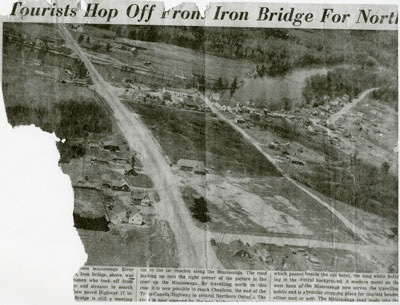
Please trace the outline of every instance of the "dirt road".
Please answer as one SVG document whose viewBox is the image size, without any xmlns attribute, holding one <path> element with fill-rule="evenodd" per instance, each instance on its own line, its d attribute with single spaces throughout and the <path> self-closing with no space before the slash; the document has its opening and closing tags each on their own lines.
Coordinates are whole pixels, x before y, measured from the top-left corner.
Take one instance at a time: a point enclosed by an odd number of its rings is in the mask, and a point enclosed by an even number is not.
<svg viewBox="0 0 400 305">
<path fill-rule="evenodd" d="M 148 173 L 159 193 L 160 198 L 160 202 L 155 204 L 157 210 L 160 217 L 169 222 L 171 228 L 174 234 L 178 249 L 180 262 L 181 267 L 222 269 L 223 268 L 216 256 L 210 245 L 209 240 L 208 232 L 201 230 L 193 224 L 191 216 L 186 208 L 176 179 L 165 159 L 160 146 L 151 133 L 136 114 L 127 109 L 119 100 L 117 90 L 108 84 L 98 72 L 83 51 L 72 37 L 64 25 L 59 24 L 59 27 L 66 41 L 77 54 L 84 64 L 89 72 L 94 84 L 93 87 L 99 95 L 103 97 L 110 107 L 113 112 L 117 123 L 128 143 L 131 149 L 143 156 L 143 168 L 144 172 Z"/>
<path fill-rule="evenodd" d="M 352 223 L 328 203 L 323 200 L 311 192 L 306 188 L 289 177 L 278 165 L 275 161 L 273 157 L 264 151 L 259 143 L 245 131 L 239 126 L 232 121 L 227 118 L 221 111 L 220 112 L 206 96 L 204 99 L 209 108 L 221 119 L 224 121 L 237 131 L 263 155 L 288 181 L 294 185 L 300 190 L 305 193 L 331 212 L 333 214 L 351 231 L 358 236 L 365 242 L 368 243 L 367 239 L 364 238 L 365 232 Z"/>
<path fill-rule="evenodd" d="M 98 72 L 77 44 L 63 25 L 59 25 L 66 40 L 76 52 L 80 58 L 85 64 L 92 78 L 95 90 L 106 100 L 113 112 L 117 123 L 131 148 L 143 157 L 143 171 L 148 173 L 160 195 L 160 202 L 155 204 L 160 217 L 169 222 L 177 243 L 181 267 L 204 268 L 223 268 L 211 247 L 210 239 L 214 238 L 218 241 L 230 241 L 239 239 L 253 244 L 259 242 L 281 245 L 283 244 L 306 247 L 316 247 L 357 251 L 371 251 L 372 245 L 360 245 L 294 238 L 279 238 L 275 237 L 216 233 L 203 230 L 195 225 L 189 212 L 184 204 L 177 179 L 173 173 L 164 156 L 162 149 L 151 133 L 142 122 L 137 114 L 130 111 L 122 104 L 118 97 L 118 90 L 107 83 Z M 247 140 L 251 143 L 270 161 L 283 176 L 328 209 L 350 229 L 360 236 L 364 235 L 358 228 L 345 218 L 328 204 L 288 177 L 275 163 L 274 159 L 262 150 L 261 146 L 241 128 L 229 120 L 213 106 L 209 99 L 204 99 L 210 108 L 223 120 L 235 129 Z"/>
<path fill-rule="evenodd" d="M 371 92 L 378 88 L 370 88 L 361 93 L 359 97 L 353 100 L 351 103 L 347 104 L 336 113 L 332 114 L 327 120 L 327 124 L 330 125 L 331 125 L 335 124 L 338 119 L 347 113 L 360 102 Z"/>
</svg>

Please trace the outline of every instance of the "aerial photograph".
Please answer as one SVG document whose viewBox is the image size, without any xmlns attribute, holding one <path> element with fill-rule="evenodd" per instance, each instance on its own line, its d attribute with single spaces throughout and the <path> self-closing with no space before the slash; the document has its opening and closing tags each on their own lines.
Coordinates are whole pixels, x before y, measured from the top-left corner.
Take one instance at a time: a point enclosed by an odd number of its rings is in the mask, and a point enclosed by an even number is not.
<svg viewBox="0 0 400 305">
<path fill-rule="evenodd" d="M 59 166 L 69 176 L 74 193 L 74 224 L 88 255 L 86 265 L 253 270 L 322 271 L 372 273 L 398 273 L 398 31 L 329 30 L 129 25 L 4 23 L 2 86 L 8 121 L 13 126 L 33 124 L 47 132 L 53 132 L 58 136 Z"/>
</svg>

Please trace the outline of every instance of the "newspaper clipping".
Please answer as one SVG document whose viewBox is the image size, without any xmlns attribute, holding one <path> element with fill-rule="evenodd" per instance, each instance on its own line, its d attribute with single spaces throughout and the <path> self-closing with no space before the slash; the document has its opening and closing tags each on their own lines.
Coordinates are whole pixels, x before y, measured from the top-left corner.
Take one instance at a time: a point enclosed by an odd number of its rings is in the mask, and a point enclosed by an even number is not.
<svg viewBox="0 0 400 305">
<path fill-rule="evenodd" d="M 9 20 L 2 25 L 2 85 L 7 116 L 11 126 L 33 124 L 58 136 L 59 165 L 70 178 L 74 192 L 74 223 L 89 258 L 74 278 L 74 292 L 76 301 L 379 301 L 398 302 L 398 10 L 396 6 L 351 4 L 213 3 L 203 12 L 190 2 L 167 10 L 162 2 L 113 1 L 20 2 L 12 4 Z"/>
</svg>

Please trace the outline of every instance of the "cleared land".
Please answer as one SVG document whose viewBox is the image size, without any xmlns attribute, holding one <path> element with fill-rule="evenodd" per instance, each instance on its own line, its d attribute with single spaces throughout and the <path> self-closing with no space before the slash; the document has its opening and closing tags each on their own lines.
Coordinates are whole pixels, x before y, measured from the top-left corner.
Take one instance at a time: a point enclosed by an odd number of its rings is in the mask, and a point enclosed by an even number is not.
<svg viewBox="0 0 400 305">
<path fill-rule="evenodd" d="M 240 249 L 248 253 L 248 257 L 241 257 L 241 253 L 237 251 L 238 247 L 231 246 L 239 244 L 237 242 L 229 244 L 223 243 L 219 243 L 214 247 L 221 261 L 227 269 L 253 269 L 282 270 L 299 271 L 303 270 L 314 271 L 349 272 L 370 272 L 375 269 L 375 264 L 356 253 L 350 251 L 330 249 L 315 248 L 287 247 L 265 244 L 257 244 L 253 246 L 242 245 Z"/>
<path fill-rule="evenodd" d="M 280 175 L 268 161 L 250 145 L 243 141 L 242 137 L 224 123 L 200 112 L 182 111 L 165 107 L 157 107 L 127 103 L 132 110 L 139 114 L 144 122 L 152 131 L 170 160 L 175 164 L 180 158 L 199 160 L 205 162 L 206 166 L 218 172 L 231 172 L 239 175 L 254 176 L 275 176 L 279 177 Z"/>
</svg>

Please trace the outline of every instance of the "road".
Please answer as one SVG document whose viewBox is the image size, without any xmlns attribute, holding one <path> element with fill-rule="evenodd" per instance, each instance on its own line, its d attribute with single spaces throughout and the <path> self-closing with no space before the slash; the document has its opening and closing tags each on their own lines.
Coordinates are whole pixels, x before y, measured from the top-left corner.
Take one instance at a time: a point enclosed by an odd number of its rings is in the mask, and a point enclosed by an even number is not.
<svg viewBox="0 0 400 305">
<path fill-rule="evenodd" d="M 359 97 L 353 100 L 351 103 L 347 104 L 336 113 L 332 114 L 327 120 L 328 127 L 330 125 L 334 125 L 339 118 L 340 118 L 347 113 L 360 102 L 371 92 L 378 88 L 370 88 L 361 93 Z"/>
<path fill-rule="evenodd" d="M 260 242 L 268 244 L 284 245 L 306 247 L 316 247 L 349 250 L 360 253 L 364 251 L 370 252 L 373 247 L 372 245 L 360 245 L 352 243 L 342 243 L 296 238 L 288 238 L 265 236 L 257 236 L 245 234 L 225 234 L 203 230 L 195 225 L 190 214 L 183 201 L 178 182 L 166 160 L 159 144 L 137 114 L 127 109 L 119 99 L 118 89 L 113 87 L 105 81 L 67 30 L 63 24 L 59 25 L 66 41 L 78 55 L 88 70 L 94 83 L 93 87 L 99 95 L 103 97 L 113 112 L 116 121 L 131 149 L 143 156 L 143 171 L 147 173 L 153 181 L 155 189 L 159 191 L 160 202 L 154 204 L 160 216 L 169 223 L 174 234 L 178 248 L 180 263 L 180 267 L 219 269 L 223 268 L 211 246 L 210 239 L 214 237 L 217 241 L 228 242 L 239 239 L 252 244 Z M 219 117 L 230 125 L 259 150 L 276 168 L 287 179 L 331 211 L 335 215 L 351 230 L 362 236 L 361 232 L 350 222 L 328 204 L 288 177 L 276 164 L 273 158 L 262 150 L 260 144 L 239 127 L 228 119 L 205 98 L 206 103 Z M 388 247 L 388 251 L 394 250 Z"/>
<path fill-rule="evenodd" d="M 305 193 L 331 212 L 333 214 L 351 231 L 358 236 L 365 242 L 368 243 L 365 237 L 365 232 L 352 223 L 345 217 L 335 209 L 328 203 L 317 196 L 311 192 L 306 188 L 288 176 L 278 165 L 274 158 L 263 150 L 259 142 L 252 137 L 245 131 L 239 126 L 225 116 L 220 110 L 216 108 L 210 100 L 204 95 L 204 100 L 207 105 L 220 119 L 224 121 L 228 124 L 243 136 L 243 138 L 253 145 L 276 169 L 279 173 L 300 190 Z"/>
<path fill-rule="evenodd" d="M 118 91 L 104 80 L 63 24 L 58 24 L 66 42 L 77 54 L 86 67 L 93 81 L 93 87 L 96 92 L 105 99 L 114 114 L 115 119 L 130 148 L 143 156 L 143 171 L 149 175 L 158 191 L 160 198 L 160 203 L 154 203 L 159 215 L 168 222 L 174 234 L 178 249 L 180 264 L 181 267 L 220 269 L 223 268 L 212 249 L 209 240 L 208 232 L 200 229 L 193 224 L 192 218 L 184 203 L 176 178 L 166 160 L 160 146 L 151 133 L 143 123 L 137 114 L 128 110 L 118 98 Z"/>
</svg>

